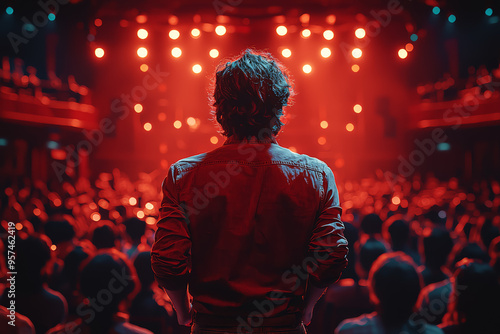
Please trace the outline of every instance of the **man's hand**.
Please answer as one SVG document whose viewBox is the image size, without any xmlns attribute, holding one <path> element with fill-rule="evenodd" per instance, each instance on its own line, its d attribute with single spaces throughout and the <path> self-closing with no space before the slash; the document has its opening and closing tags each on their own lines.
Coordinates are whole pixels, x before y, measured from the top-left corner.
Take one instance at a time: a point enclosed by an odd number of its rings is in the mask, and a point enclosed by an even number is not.
<svg viewBox="0 0 500 334">
<path fill-rule="evenodd" d="M 302 316 L 302 320 L 305 326 L 310 324 L 313 314 L 314 307 L 318 300 L 319 300 L 326 290 L 326 288 L 321 288 L 315 287 L 310 284 L 308 284 L 304 298 L 305 305 Z"/>
<path fill-rule="evenodd" d="M 305 326 L 308 326 L 311 322 L 313 314 L 313 307 L 308 308 L 304 309 L 302 316 L 302 321 Z"/>
<path fill-rule="evenodd" d="M 177 318 L 179 324 L 185 326 L 190 326 L 192 322 L 192 316 L 193 312 L 192 305 L 189 300 L 189 297 L 187 291 L 187 287 L 180 290 L 165 290 L 169 297 L 173 305 L 176 312 Z"/>
</svg>

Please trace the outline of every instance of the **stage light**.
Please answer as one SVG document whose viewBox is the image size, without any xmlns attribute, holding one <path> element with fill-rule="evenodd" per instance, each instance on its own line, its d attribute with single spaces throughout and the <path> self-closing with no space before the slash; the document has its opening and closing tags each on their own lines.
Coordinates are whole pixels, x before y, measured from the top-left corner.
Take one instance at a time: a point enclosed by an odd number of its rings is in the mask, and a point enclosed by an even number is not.
<svg viewBox="0 0 500 334">
<path fill-rule="evenodd" d="M 168 149 L 168 148 L 167 144 L 163 143 L 159 145 L 159 149 L 160 153 L 164 154 L 167 153 Z"/>
<path fill-rule="evenodd" d="M 282 56 L 286 58 L 289 58 L 290 57 L 292 53 L 290 49 L 286 48 L 282 50 Z"/>
<path fill-rule="evenodd" d="M 137 31 L 137 36 L 141 39 L 146 39 L 148 36 L 148 31 L 145 29 L 142 28 Z"/>
<path fill-rule="evenodd" d="M 324 129 L 328 128 L 328 124 L 329 125 L 327 121 L 325 120 L 324 120 L 320 122 L 320 127 Z"/>
<path fill-rule="evenodd" d="M 326 17 L 326 22 L 331 25 L 335 24 L 336 20 L 336 16 L 333 14 L 331 14 Z"/>
<path fill-rule="evenodd" d="M 182 55 L 182 50 L 178 47 L 174 47 L 171 51 L 171 53 L 173 57 L 178 58 Z"/>
<path fill-rule="evenodd" d="M 287 29 L 286 27 L 281 25 L 276 28 L 276 32 L 279 36 L 283 36 L 287 34 Z"/>
<path fill-rule="evenodd" d="M 358 48 L 356 48 L 352 50 L 352 55 L 353 57 L 359 59 L 357 58 L 361 58 L 362 54 L 362 50 Z"/>
<path fill-rule="evenodd" d="M 143 107 L 142 104 L 141 104 L 138 103 L 134 105 L 134 111 L 137 113 L 141 113 L 143 111 Z"/>
<path fill-rule="evenodd" d="M 175 120 L 177 121 L 174 121 L 173 125 L 176 129 L 180 129 L 182 126 L 182 122 L 179 120 Z"/>
<path fill-rule="evenodd" d="M 398 52 L 398 56 L 402 59 L 404 59 L 408 56 L 408 52 L 404 49 L 400 49 Z"/>
<path fill-rule="evenodd" d="M 152 124 L 148 122 L 143 125 L 145 126 L 143 126 L 146 131 L 151 131 L 152 127 Z"/>
<path fill-rule="evenodd" d="M 6 8 L 6 12 L 8 15 L 12 15 L 14 12 L 13 8 L 12 7 L 8 7 Z"/>
<path fill-rule="evenodd" d="M 356 104 L 355 106 L 354 104 L 353 110 L 354 112 L 359 114 L 359 112 L 360 114 L 362 110 L 362 106 L 360 104 Z"/>
<path fill-rule="evenodd" d="M 98 222 L 96 221 L 100 221 L 101 217 L 101 215 L 97 212 L 95 212 L 91 214 L 91 218 L 92 220 Z"/>
<path fill-rule="evenodd" d="M 51 13 L 49 13 L 47 17 L 49 21 L 54 21 L 56 18 L 55 14 Z"/>
<path fill-rule="evenodd" d="M 137 54 L 140 58 L 144 58 L 148 55 L 148 51 L 145 47 L 141 47 L 137 49 Z"/>
<path fill-rule="evenodd" d="M 326 143 L 326 138 L 322 136 L 318 138 L 318 144 L 323 145 L 327 144 Z"/>
<path fill-rule="evenodd" d="M 218 137 L 214 136 L 213 135 L 210 139 L 210 142 L 215 145 L 216 144 L 217 144 L 219 140 Z"/>
<path fill-rule="evenodd" d="M 142 219 L 146 216 L 145 215 L 144 211 L 140 210 L 139 210 L 136 215 L 138 217 L 136 218 Z"/>
<path fill-rule="evenodd" d="M 223 36 L 226 32 L 226 28 L 224 26 L 220 25 L 215 28 L 215 33 L 220 36 Z"/>
<path fill-rule="evenodd" d="M 485 14 L 488 16 L 492 16 L 493 12 L 492 8 L 488 8 L 485 10 Z"/>
<path fill-rule="evenodd" d="M 188 117 L 186 121 L 186 123 L 190 126 L 194 126 L 196 123 L 196 121 L 194 117 Z"/>
<path fill-rule="evenodd" d="M 191 36 L 195 38 L 199 37 L 201 35 L 201 31 L 199 29 L 195 28 L 191 30 Z"/>
<path fill-rule="evenodd" d="M 392 204 L 397 205 L 399 205 L 401 203 L 401 199 L 397 196 L 394 196 L 392 199 Z"/>
<path fill-rule="evenodd" d="M 432 10 L 433 14 L 438 15 L 440 12 L 441 11 L 439 7 L 436 6 L 435 8 L 434 6 Z"/>
<path fill-rule="evenodd" d="M 357 73 L 360 69 L 359 65 L 355 64 L 351 66 L 351 70 L 356 73 L 356 71 Z"/>
<path fill-rule="evenodd" d="M 217 58 L 219 55 L 219 51 L 216 49 L 211 49 L 209 52 L 210 57 L 213 58 Z"/>
<path fill-rule="evenodd" d="M 323 33 L 323 37 L 327 40 L 332 40 L 334 37 L 334 32 L 331 30 L 325 30 Z"/>
<path fill-rule="evenodd" d="M 355 32 L 355 36 L 359 39 L 361 39 L 365 37 L 366 36 L 366 32 L 365 29 L 361 28 L 357 28 Z"/>
<path fill-rule="evenodd" d="M 99 27 L 102 26 L 102 20 L 98 18 L 94 20 L 94 22 L 95 26 Z"/>
<path fill-rule="evenodd" d="M 136 16 L 136 22 L 140 24 L 146 23 L 148 19 L 146 15 L 141 14 L 141 15 Z"/>
<path fill-rule="evenodd" d="M 349 132 L 352 132 L 354 129 L 354 125 L 352 123 L 348 123 L 346 126 L 346 130 Z"/>
<path fill-rule="evenodd" d="M 57 249 L 57 246 L 55 245 L 51 245 L 50 248 L 53 252 L 54 251 Z"/>
<path fill-rule="evenodd" d="M 141 64 L 140 66 L 140 70 L 143 72 L 147 72 L 149 68 L 147 64 Z"/>
<path fill-rule="evenodd" d="M 153 210 L 154 209 L 154 205 L 151 203 L 149 202 L 145 204 L 145 208 L 149 210 Z"/>
<path fill-rule="evenodd" d="M 302 67 L 304 73 L 309 74 L 307 73 L 311 73 L 312 69 L 311 65 L 307 64 L 303 65 L 303 69 Z"/>
<path fill-rule="evenodd" d="M 331 56 L 331 54 L 332 54 L 330 49 L 325 47 L 321 49 L 321 55 L 323 58 L 327 58 Z"/>
<path fill-rule="evenodd" d="M 180 36 L 180 32 L 177 30 L 171 30 L 169 33 L 169 38 L 172 38 L 170 39 L 175 40 L 179 38 Z"/>
<path fill-rule="evenodd" d="M 299 20 L 302 24 L 306 24 L 309 23 L 310 19 L 310 14 L 304 13 L 306 14 L 302 14 L 299 18 Z"/>
<path fill-rule="evenodd" d="M 456 20 L 456 16 L 452 14 L 448 16 L 448 20 L 450 23 L 454 23 Z"/>
<path fill-rule="evenodd" d="M 411 41 L 415 42 L 416 41 L 418 40 L 418 35 L 416 34 L 412 34 L 410 37 Z"/>
<path fill-rule="evenodd" d="M 302 29 L 301 35 L 303 38 L 307 38 L 311 36 L 311 31 L 308 29 L 304 29 L 303 31 Z"/>
<path fill-rule="evenodd" d="M 413 44 L 409 43 L 408 42 L 405 46 L 406 51 L 410 52 L 413 51 L 414 47 Z"/>
<path fill-rule="evenodd" d="M 102 58 L 104 55 L 105 54 L 104 49 L 99 47 L 100 48 L 96 48 L 95 51 L 95 56 L 98 58 Z"/>
<path fill-rule="evenodd" d="M 202 70 L 202 68 L 200 64 L 195 64 L 194 66 L 193 64 L 192 71 L 197 74 L 201 72 Z"/>
<path fill-rule="evenodd" d="M 158 115 L 158 120 L 161 121 L 165 121 L 166 119 L 167 118 L 165 113 L 164 112 L 160 112 Z"/>
</svg>

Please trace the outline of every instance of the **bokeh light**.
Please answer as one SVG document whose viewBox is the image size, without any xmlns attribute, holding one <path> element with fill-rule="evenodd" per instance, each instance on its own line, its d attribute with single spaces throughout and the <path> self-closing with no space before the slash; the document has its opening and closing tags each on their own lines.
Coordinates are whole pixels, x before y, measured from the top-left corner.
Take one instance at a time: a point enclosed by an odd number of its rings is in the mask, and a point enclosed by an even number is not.
<svg viewBox="0 0 500 334">
<path fill-rule="evenodd" d="M 492 8 L 488 8 L 485 10 L 485 14 L 488 16 L 492 16 L 493 12 Z"/>
<path fill-rule="evenodd" d="M 141 64 L 140 66 L 140 70 L 143 72 L 147 72 L 149 68 L 147 64 Z"/>
<path fill-rule="evenodd" d="M 362 54 L 362 50 L 358 48 L 356 48 L 351 51 L 353 52 L 351 52 L 353 57 L 357 59 L 361 58 Z"/>
<path fill-rule="evenodd" d="M 359 104 L 355 104 L 353 108 L 353 110 L 354 112 L 359 114 L 359 112 L 360 114 L 362 110 L 362 106 Z"/>
<path fill-rule="evenodd" d="M 182 126 L 182 122 L 179 120 L 175 120 L 177 121 L 174 121 L 173 125 L 176 129 L 180 129 Z"/>
<path fill-rule="evenodd" d="M 215 145 L 216 144 L 217 144 L 219 140 L 217 136 L 213 136 L 210 138 L 210 142 Z"/>
<path fill-rule="evenodd" d="M 142 24 L 146 23 L 148 19 L 146 15 L 142 14 L 137 16 L 136 17 L 136 22 L 140 24 Z"/>
<path fill-rule="evenodd" d="M 399 49 L 398 54 L 398 56 L 402 59 L 403 59 L 407 58 L 408 54 L 408 52 L 404 49 Z"/>
<path fill-rule="evenodd" d="M 433 14 L 438 15 L 440 12 L 441 11 L 439 7 L 435 6 L 432 10 Z"/>
<path fill-rule="evenodd" d="M 332 53 L 330 49 L 326 47 L 324 48 L 322 48 L 320 53 L 323 58 L 327 58 L 331 56 Z"/>
<path fill-rule="evenodd" d="M 178 58 L 182 55 L 182 50 L 178 47 L 174 47 L 171 51 L 171 53 L 173 57 Z"/>
<path fill-rule="evenodd" d="M 146 39 L 148 36 L 148 31 L 145 29 L 142 28 L 138 30 L 137 33 L 138 38 L 142 39 Z"/>
<path fill-rule="evenodd" d="M 146 131 L 151 131 L 152 127 L 152 124 L 148 122 L 143 125 L 145 126 L 143 126 Z"/>
<path fill-rule="evenodd" d="M 225 27 L 221 25 L 220 25 L 215 28 L 215 33 L 220 36 L 222 36 L 227 32 L 226 27 Z"/>
<path fill-rule="evenodd" d="M 354 125 L 352 123 L 348 123 L 347 125 L 346 123 L 346 129 L 348 132 L 352 132 L 354 129 Z"/>
<path fill-rule="evenodd" d="M 49 13 L 47 17 L 49 21 L 54 21 L 56 18 L 55 14 L 53 13 Z"/>
<path fill-rule="evenodd" d="M 413 51 L 414 47 L 412 43 L 407 43 L 405 46 L 406 51 L 410 52 Z"/>
<path fill-rule="evenodd" d="M 320 127 L 324 129 L 328 128 L 328 124 L 329 125 L 327 121 L 325 120 L 324 120 L 320 122 Z"/>
<path fill-rule="evenodd" d="M 128 205 L 135 206 L 137 203 L 137 199 L 134 197 L 130 197 L 128 203 L 130 204 Z"/>
<path fill-rule="evenodd" d="M 140 58 L 144 58 L 147 57 L 148 53 L 148 51 L 145 47 L 141 47 L 137 49 L 137 54 Z"/>
<path fill-rule="evenodd" d="M 276 32 L 279 36 L 283 36 L 287 34 L 287 28 L 284 26 L 279 26 L 276 28 Z"/>
<path fill-rule="evenodd" d="M 174 29 L 169 32 L 169 37 L 173 40 L 175 40 L 179 38 L 180 37 L 180 33 L 179 31 Z"/>
<path fill-rule="evenodd" d="M 366 36 L 366 32 L 365 29 L 361 28 L 357 28 L 355 32 L 355 36 L 359 39 L 361 39 L 365 37 Z"/>
<path fill-rule="evenodd" d="M 216 49 L 211 49 L 209 52 L 210 57 L 213 58 L 217 58 L 219 55 L 219 51 Z"/>
<path fill-rule="evenodd" d="M 142 104 L 141 104 L 138 103 L 134 105 L 134 111 L 137 113 L 141 113 L 143 111 L 143 107 Z"/>
<path fill-rule="evenodd" d="M 281 52 L 283 57 L 288 58 L 290 57 L 292 53 L 290 49 L 286 48 L 281 51 L 283 52 Z"/>
<path fill-rule="evenodd" d="M 334 37 L 334 32 L 331 30 L 325 30 L 323 33 L 323 37 L 327 40 L 332 40 Z"/>
<path fill-rule="evenodd" d="M 456 16 L 452 14 L 448 16 L 448 20 L 450 23 L 454 23 L 456 20 Z"/>
<path fill-rule="evenodd" d="M 311 65 L 307 64 L 303 65 L 303 69 L 302 67 L 304 73 L 309 74 L 307 73 L 311 73 L 312 69 Z"/>
<path fill-rule="evenodd" d="M 201 31 L 199 29 L 195 28 L 191 30 L 191 36 L 195 38 L 199 37 L 201 35 Z"/>
<path fill-rule="evenodd" d="M 318 141 L 318 144 L 323 145 L 327 144 L 326 143 L 326 137 L 322 136 L 320 137 L 319 137 L 317 141 Z"/>
<path fill-rule="evenodd" d="M 98 58 L 102 58 L 103 57 L 105 53 L 103 48 L 97 47 L 99 48 L 96 48 L 94 52 L 96 57 Z"/>
<path fill-rule="evenodd" d="M 356 73 L 357 72 L 360 70 L 360 66 L 356 64 L 355 64 L 351 66 L 351 70 Z"/>
<path fill-rule="evenodd" d="M 412 34 L 410 37 L 411 41 L 415 42 L 416 41 L 418 40 L 418 35 L 416 34 Z"/>
<path fill-rule="evenodd" d="M 94 25 L 98 27 L 102 26 L 102 20 L 98 18 L 97 17 L 94 21 Z"/>
<path fill-rule="evenodd" d="M 199 64 L 195 64 L 194 66 L 193 64 L 192 71 L 197 74 L 201 72 L 202 70 L 202 66 Z"/>
<path fill-rule="evenodd" d="M 301 31 L 301 35 L 303 38 L 307 38 L 311 36 L 311 31 L 309 29 L 305 29 Z"/>
<path fill-rule="evenodd" d="M 12 15 L 14 12 L 13 8 L 12 7 L 8 7 L 6 8 L 6 12 L 8 15 Z"/>
<path fill-rule="evenodd" d="M 186 121 L 186 122 L 189 126 L 193 126 L 196 125 L 196 121 L 194 117 L 188 117 Z"/>
</svg>

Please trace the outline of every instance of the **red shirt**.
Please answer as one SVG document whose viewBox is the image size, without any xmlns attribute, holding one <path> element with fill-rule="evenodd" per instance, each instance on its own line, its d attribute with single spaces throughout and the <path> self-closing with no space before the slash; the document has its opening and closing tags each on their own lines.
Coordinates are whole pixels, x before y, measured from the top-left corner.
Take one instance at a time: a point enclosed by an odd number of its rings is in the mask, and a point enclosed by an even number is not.
<svg viewBox="0 0 500 334">
<path fill-rule="evenodd" d="M 257 310 L 267 317 L 301 312 L 306 283 L 325 288 L 338 279 L 347 262 L 347 242 L 343 235 L 344 226 L 340 219 L 341 213 L 338 193 L 332 171 L 324 162 L 306 155 L 300 155 L 278 145 L 274 139 L 263 141 L 237 141 L 229 138 L 224 145 L 210 152 L 180 160 L 171 166 L 162 186 L 163 198 L 152 254 L 152 266 L 159 284 L 169 290 L 183 289 L 188 284 L 195 312 L 212 315 L 229 316 L 246 315 Z"/>
</svg>

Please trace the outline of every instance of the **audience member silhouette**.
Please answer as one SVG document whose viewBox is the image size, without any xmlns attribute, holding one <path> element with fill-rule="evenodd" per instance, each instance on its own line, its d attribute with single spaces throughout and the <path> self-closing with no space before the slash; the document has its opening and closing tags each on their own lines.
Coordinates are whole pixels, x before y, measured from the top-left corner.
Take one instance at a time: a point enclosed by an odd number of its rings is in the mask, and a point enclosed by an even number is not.
<svg viewBox="0 0 500 334">
<path fill-rule="evenodd" d="M 447 261 L 449 255 L 453 247 L 453 242 L 448 231 L 440 227 L 433 228 L 426 228 L 423 232 L 422 245 L 424 257 L 424 264 L 418 268 L 422 275 L 424 281 L 424 285 L 440 282 L 450 277 L 451 273 L 444 267 Z"/>
</svg>

